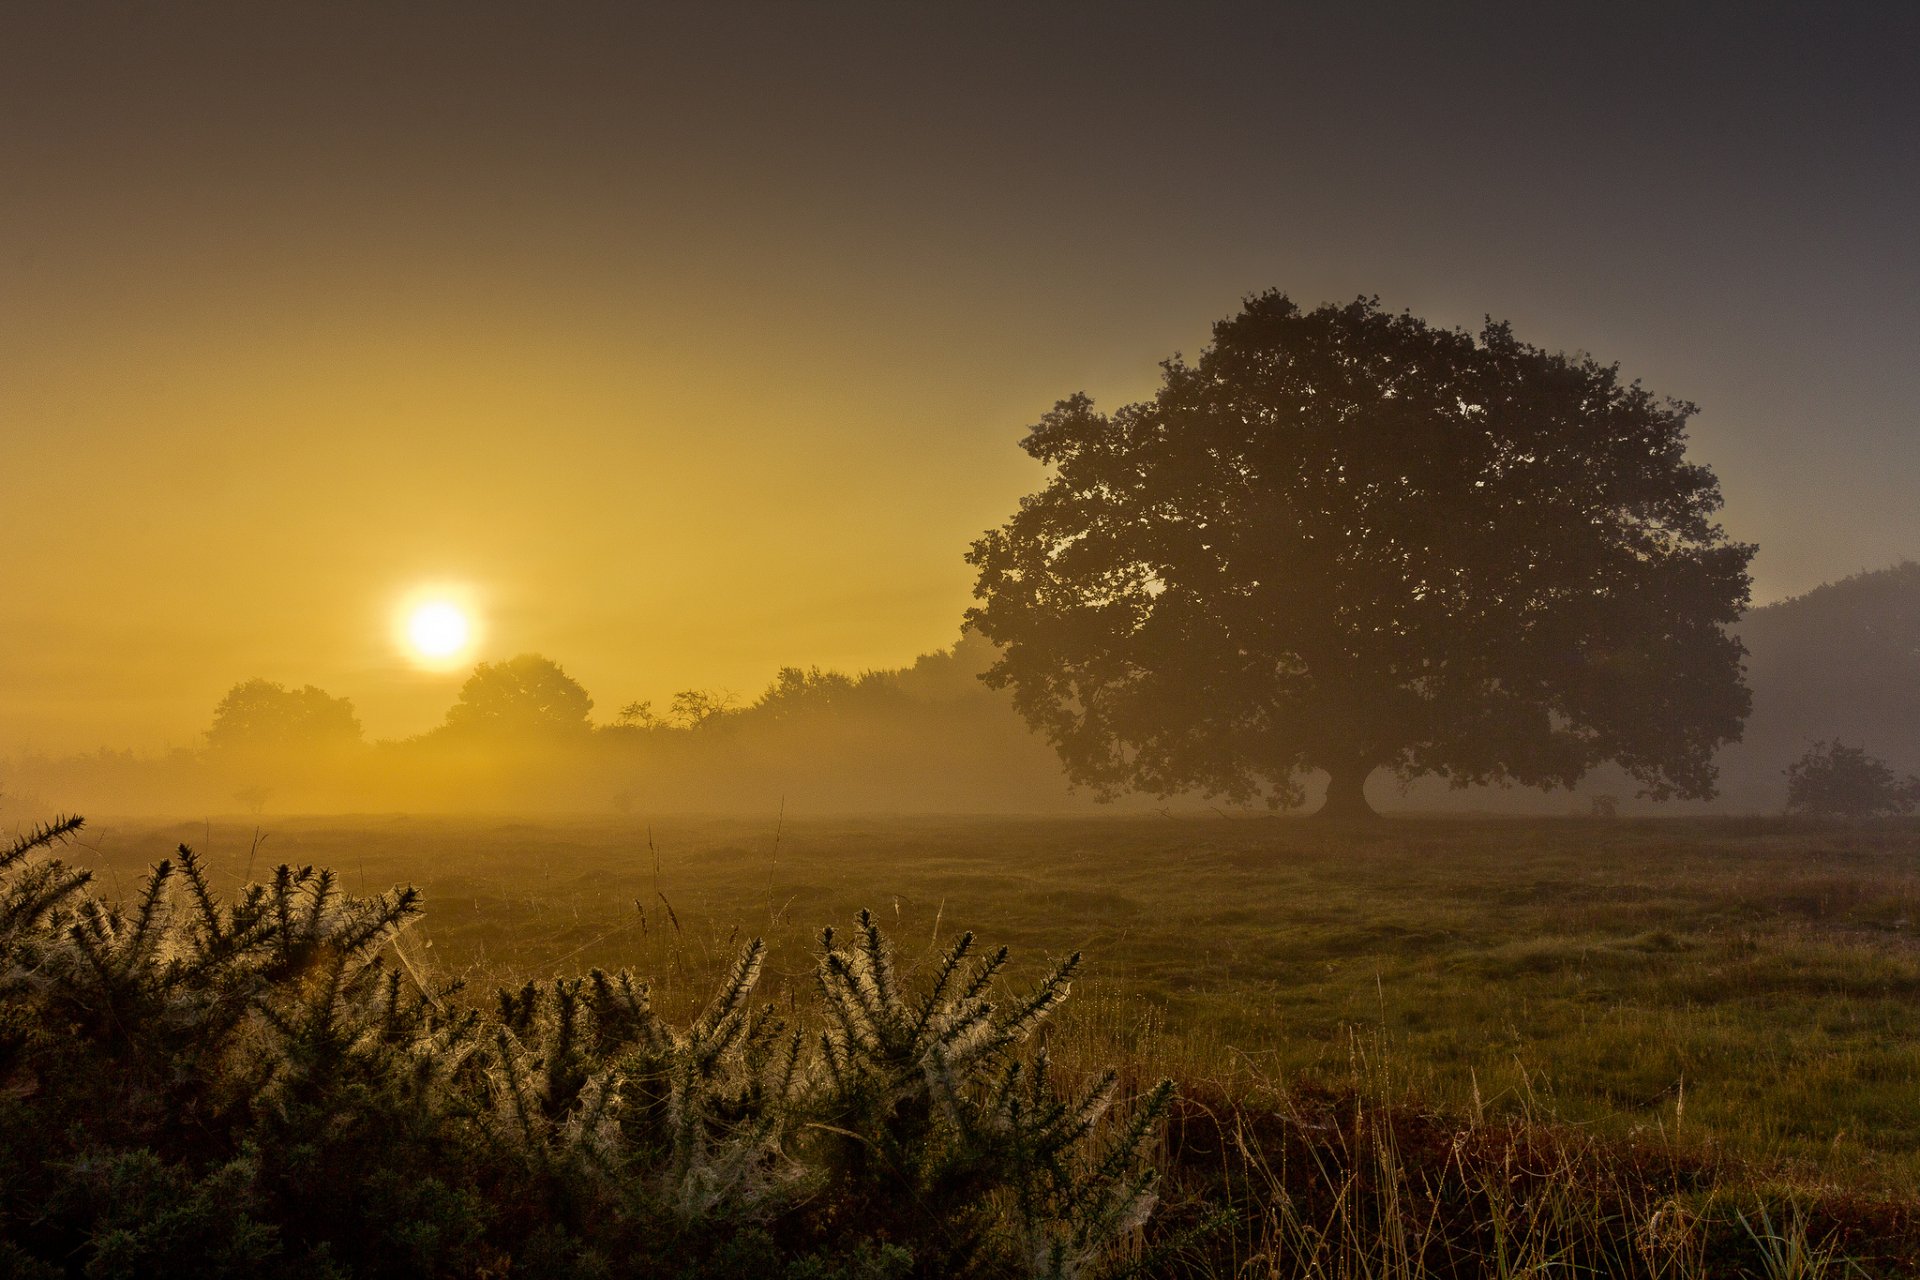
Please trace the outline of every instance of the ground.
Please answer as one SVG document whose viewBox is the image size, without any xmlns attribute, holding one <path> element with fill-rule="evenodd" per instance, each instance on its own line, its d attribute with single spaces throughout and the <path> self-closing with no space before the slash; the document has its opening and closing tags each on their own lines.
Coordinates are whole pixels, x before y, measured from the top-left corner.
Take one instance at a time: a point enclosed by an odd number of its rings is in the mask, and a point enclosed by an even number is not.
<svg viewBox="0 0 1920 1280">
<path fill-rule="evenodd" d="M 773 943 L 769 991 L 809 979 L 808 943 L 817 928 L 872 906 L 906 959 L 929 955 L 965 927 L 1013 948 L 1026 973 L 1075 948 L 1088 958 L 1052 1046 L 1056 1060 L 1119 1062 L 1131 1079 L 1164 1074 L 1235 1097 L 1310 1077 L 1336 1085 L 1353 1080 L 1460 1112 L 1544 1114 L 1606 1136 L 1637 1136 L 1774 1163 L 1865 1192 L 1913 1185 L 1920 1161 L 1920 825 L 1822 826 L 1771 820 L 1582 821 L 1394 820 L 1349 833 L 1297 819 L 1217 817 L 1082 819 L 775 819 L 758 820 L 500 821 L 425 817 L 273 818 L 242 822 L 97 821 L 77 858 L 126 891 L 146 864 L 189 842 L 231 883 L 283 861 L 335 867 L 350 890 L 414 882 L 426 892 L 426 920 L 407 937 L 407 960 L 436 980 L 464 976 L 471 990 L 594 966 L 634 968 L 669 1006 L 704 994 L 733 945 L 756 933 Z"/>
</svg>

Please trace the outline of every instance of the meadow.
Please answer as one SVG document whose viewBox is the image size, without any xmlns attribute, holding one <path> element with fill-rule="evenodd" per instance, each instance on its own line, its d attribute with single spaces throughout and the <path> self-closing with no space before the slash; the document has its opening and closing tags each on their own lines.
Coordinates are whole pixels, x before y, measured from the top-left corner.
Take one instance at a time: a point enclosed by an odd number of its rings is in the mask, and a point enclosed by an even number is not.
<svg viewBox="0 0 1920 1280">
<path fill-rule="evenodd" d="M 1195 815 L 1081 819 L 766 818 L 495 821 L 395 815 L 174 824 L 126 819 L 95 822 L 74 857 L 124 893 L 147 864 L 187 842 L 230 884 L 285 862 L 334 867 L 353 892 L 412 882 L 425 892 L 426 917 L 403 938 L 404 961 L 429 983 L 464 980 L 471 992 L 596 966 L 633 968 L 670 1010 L 703 1001 L 742 940 L 759 934 L 771 943 L 766 991 L 789 1001 L 811 979 L 810 943 L 818 928 L 873 908 L 907 965 L 932 958 L 964 928 L 1012 947 L 1020 974 L 1076 949 L 1088 958 L 1048 1046 L 1064 1069 L 1116 1064 L 1136 1087 L 1168 1074 L 1215 1126 L 1211 1143 L 1173 1135 L 1195 1151 L 1235 1148 L 1242 1192 L 1256 1167 L 1243 1134 L 1270 1116 L 1334 1131 L 1365 1107 L 1460 1154 L 1463 1134 L 1507 1133 L 1497 1160 L 1525 1152 L 1662 1169 L 1640 1209 L 1653 1215 L 1669 1193 L 1751 1191 L 1786 1214 L 1829 1200 L 1885 1236 L 1910 1238 L 1920 1142 L 1920 824 L 1822 826 L 1771 819 L 1598 820 L 1396 819 L 1350 830 L 1292 818 Z M 1378 1261 L 1348 1265 L 1346 1274 L 1384 1274 Z M 1268 1196 L 1268 1244 L 1282 1227 Z M 1292 1232 L 1327 1235 L 1325 1216 Z"/>
</svg>

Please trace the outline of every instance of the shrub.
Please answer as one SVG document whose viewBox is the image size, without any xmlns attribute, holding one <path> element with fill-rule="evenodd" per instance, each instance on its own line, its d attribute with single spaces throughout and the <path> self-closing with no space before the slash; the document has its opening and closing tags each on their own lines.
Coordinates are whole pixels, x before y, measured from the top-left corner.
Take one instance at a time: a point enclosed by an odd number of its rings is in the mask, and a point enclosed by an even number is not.
<svg viewBox="0 0 1920 1280">
<path fill-rule="evenodd" d="M 766 949 L 748 942 L 707 1008 L 684 1028 L 653 1011 L 645 985 L 626 972 L 530 983 L 478 1010 L 452 990 L 427 990 L 385 961 L 389 943 L 421 909 L 413 889 L 353 898 L 324 870 L 286 867 L 223 903 L 190 848 L 155 866 L 131 905 L 109 904 L 91 894 L 88 874 L 47 856 L 82 825 L 67 818 L 0 847 L 0 1239 L 0 1267 L 17 1274 L 347 1276 L 516 1275 L 893 1280 L 912 1275 L 1075 1277 L 1118 1268 L 1153 1202 L 1155 1177 L 1142 1152 L 1171 1100 L 1165 1083 L 1117 1118 L 1112 1076 L 1063 1094 L 1030 1037 L 1066 997 L 1076 955 L 1022 997 L 996 999 L 1005 949 L 981 955 L 967 934 L 918 989 L 897 971 L 882 931 L 862 912 L 847 946 L 830 929 L 821 934 L 814 1024 L 793 1026 L 753 999 Z"/>
<path fill-rule="evenodd" d="M 1881 759 L 1868 755 L 1863 748 L 1847 746 L 1836 740 L 1816 743 L 1784 772 L 1788 780 L 1787 812 L 1819 817 L 1863 818 L 1910 813 L 1920 800 L 1920 779 L 1910 775 L 1901 779 Z"/>
</svg>

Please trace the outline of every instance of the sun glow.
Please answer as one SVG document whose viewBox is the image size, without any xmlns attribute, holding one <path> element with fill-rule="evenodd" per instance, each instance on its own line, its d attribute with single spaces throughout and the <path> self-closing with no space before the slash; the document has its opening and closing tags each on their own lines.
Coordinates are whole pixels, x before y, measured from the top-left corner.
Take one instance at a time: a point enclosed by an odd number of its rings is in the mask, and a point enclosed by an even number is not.
<svg viewBox="0 0 1920 1280">
<path fill-rule="evenodd" d="M 453 600 L 435 595 L 416 599 L 404 609 L 400 628 L 402 645 L 416 662 L 431 667 L 447 666 L 457 662 L 473 644 L 475 628 L 469 610 Z"/>
</svg>

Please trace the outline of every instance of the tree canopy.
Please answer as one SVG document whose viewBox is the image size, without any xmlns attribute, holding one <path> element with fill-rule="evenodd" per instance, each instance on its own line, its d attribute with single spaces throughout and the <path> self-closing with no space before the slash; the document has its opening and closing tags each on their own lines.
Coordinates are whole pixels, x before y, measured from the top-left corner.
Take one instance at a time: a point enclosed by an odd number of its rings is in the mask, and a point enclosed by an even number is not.
<svg viewBox="0 0 1920 1280">
<path fill-rule="evenodd" d="M 333 697 L 311 684 L 294 690 L 278 683 L 256 678 L 234 685 L 216 706 L 207 737 L 210 746 L 220 750 L 305 750 L 351 746 L 360 743 L 363 730 L 350 699 Z"/>
<path fill-rule="evenodd" d="M 1716 477 L 1684 454 L 1692 404 L 1657 398 L 1608 364 L 1531 347 L 1491 320 L 1476 334 L 1382 311 L 1375 299 L 1306 311 L 1271 291 L 1220 323 L 1197 363 L 1170 358 L 1155 398 L 1103 415 L 1083 393 L 1060 401 L 1022 441 L 1054 477 L 969 552 L 978 574 L 969 622 L 1003 649 L 984 679 L 1012 691 L 1017 709 L 1056 746 L 1070 777 L 1106 796 L 1128 789 L 1300 803 L 1304 773 L 1327 771 L 1329 812 L 1366 814 L 1365 779 L 1377 769 L 1470 782 L 1569 787 L 1600 761 L 1618 761 L 1652 798 L 1711 795 L 1715 748 L 1738 737 L 1749 703 L 1738 641 L 1725 631 L 1748 602 L 1751 546 L 1729 540 L 1713 519 L 1722 502 Z"/>
<path fill-rule="evenodd" d="M 588 716 L 594 703 L 584 688 L 551 659 L 528 652 L 498 663 L 479 663 L 447 713 L 447 727 L 457 732 L 481 733 L 506 737 L 582 733 L 590 728 Z"/>
</svg>

